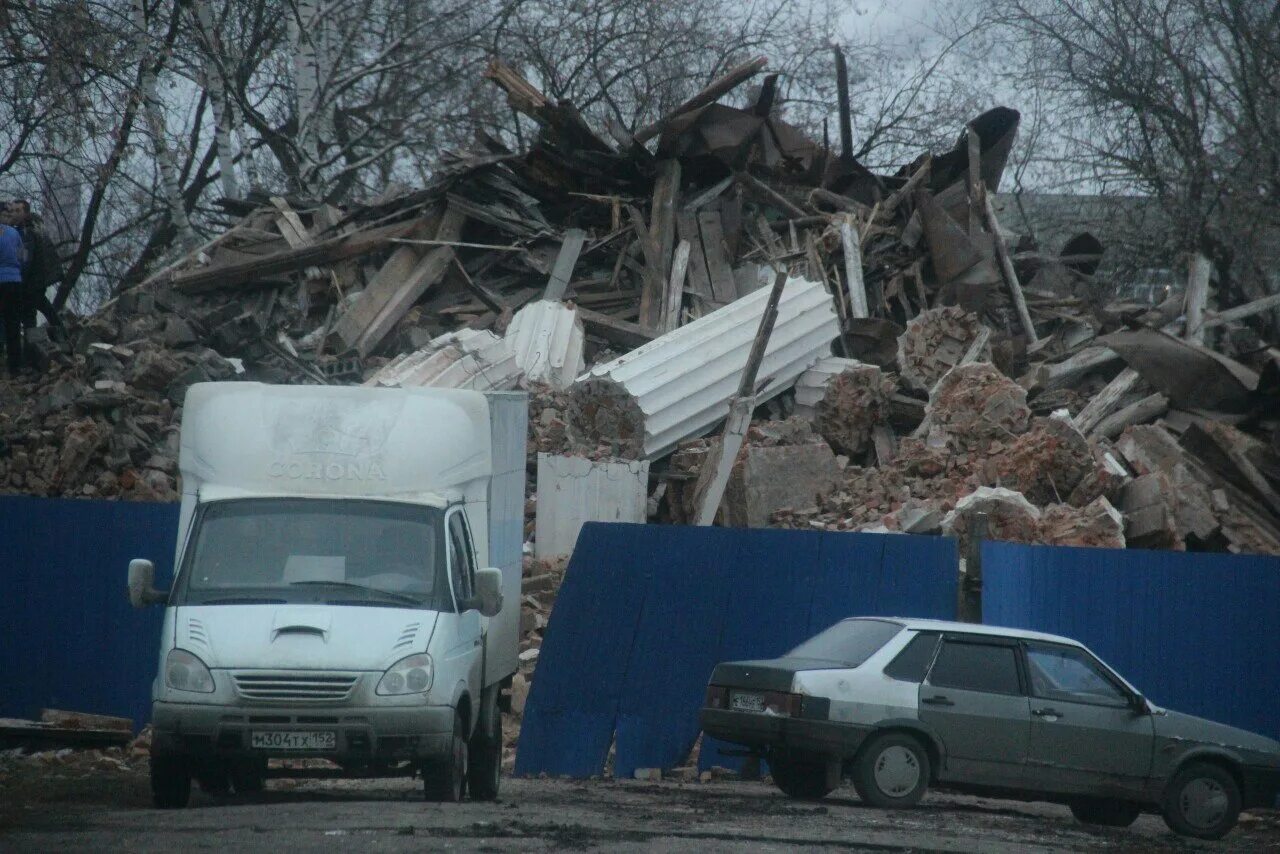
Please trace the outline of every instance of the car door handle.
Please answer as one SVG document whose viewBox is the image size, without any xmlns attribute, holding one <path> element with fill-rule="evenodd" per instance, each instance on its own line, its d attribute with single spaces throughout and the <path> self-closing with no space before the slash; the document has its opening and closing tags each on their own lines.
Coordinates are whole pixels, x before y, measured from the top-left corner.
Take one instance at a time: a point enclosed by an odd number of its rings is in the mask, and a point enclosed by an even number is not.
<svg viewBox="0 0 1280 854">
<path fill-rule="evenodd" d="M 1032 714 L 1039 717 L 1050 717 L 1055 718 L 1062 717 L 1061 713 L 1055 709 L 1048 707 L 1037 709 L 1032 710 Z"/>
<path fill-rule="evenodd" d="M 950 700 L 945 696 L 939 695 L 935 696 L 922 698 L 921 702 L 931 705 L 948 706 L 955 706 L 954 702 Z"/>
</svg>

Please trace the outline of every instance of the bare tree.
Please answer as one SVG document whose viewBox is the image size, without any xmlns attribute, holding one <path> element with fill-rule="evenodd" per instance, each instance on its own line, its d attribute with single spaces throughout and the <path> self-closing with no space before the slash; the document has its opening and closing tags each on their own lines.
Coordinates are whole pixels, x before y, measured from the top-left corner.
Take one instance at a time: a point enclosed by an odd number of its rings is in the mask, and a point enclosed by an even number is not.
<svg viewBox="0 0 1280 854">
<path fill-rule="evenodd" d="M 1268 277 L 1264 258 L 1275 253 L 1280 215 L 1274 201 L 1280 186 L 1280 5 L 1242 0 L 996 0 L 997 19 L 1016 58 L 1016 73 L 1025 87 L 1033 87 L 1056 119 L 1057 165 L 1098 188 L 1154 196 L 1169 227 L 1169 241 L 1156 249 L 1167 254 L 1204 252 L 1215 263 L 1222 301 L 1233 304 L 1278 288 L 1280 282 Z"/>
</svg>

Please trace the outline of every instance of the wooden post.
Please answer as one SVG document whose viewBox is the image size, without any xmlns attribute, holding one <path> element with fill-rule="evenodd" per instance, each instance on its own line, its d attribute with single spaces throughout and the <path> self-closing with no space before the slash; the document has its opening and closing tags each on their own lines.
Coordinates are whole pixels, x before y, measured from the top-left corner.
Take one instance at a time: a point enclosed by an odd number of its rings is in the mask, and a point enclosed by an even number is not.
<svg viewBox="0 0 1280 854">
<path fill-rule="evenodd" d="M 832 45 L 836 69 L 839 118 L 841 139 L 841 160 L 846 162 L 853 161 L 852 125 L 847 66 L 843 50 L 837 45 Z"/>
<path fill-rule="evenodd" d="M 1019 281 L 1013 266 L 1011 256 L 1001 233 L 994 209 L 988 196 L 983 193 L 983 208 L 1003 276 L 1010 290 L 1014 304 L 1030 345 L 1039 342 Z"/>
<path fill-rule="evenodd" d="M 860 240 L 853 217 L 846 215 L 841 224 L 840 231 L 843 249 L 847 286 L 849 297 L 850 313 L 852 318 L 868 318 L 870 315 L 862 268 Z"/>
<path fill-rule="evenodd" d="M 986 513 L 976 512 L 970 518 L 970 527 L 965 558 L 965 572 L 961 586 L 960 621 L 974 623 L 982 623 L 982 545 L 988 535 L 988 517 Z"/>
<path fill-rule="evenodd" d="M 749 427 L 755 400 L 755 384 L 778 313 L 778 307 L 787 279 L 786 269 L 779 269 L 777 273 L 735 396 L 731 399 L 728 416 L 718 444 L 713 445 L 703 462 L 694 490 L 693 504 L 695 525 L 707 526 L 713 523 L 725 491 L 729 477 Z"/>
<path fill-rule="evenodd" d="M 1204 314 L 1208 296 L 1211 262 L 1201 253 L 1197 252 L 1191 258 L 1185 302 L 1185 310 L 1186 324 L 1184 338 L 1200 343 L 1204 342 Z"/>
<path fill-rule="evenodd" d="M 679 327 L 680 315 L 683 301 L 684 281 L 690 258 L 690 242 L 682 239 L 676 249 L 667 288 L 663 296 L 661 331 L 664 333 L 672 331 Z"/>
<path fill-rule="evenodd" d="M 571 228 L 566 231 L 561 247 L 553 266 L 543 297 L 546 300 L 558 301 L 563 299 L 571 281 L 572 273 L 582 249 L 586 236 L 582 229 Z"/>
<path fill-rule="evenodd" d="M 984 191 L 981 178 L 980 165 L 980 140 L 976 132 L 970 125 L 966 127 L 968 170 L 969 230 L 971 240 L 981 232 Z"/>
</svg>

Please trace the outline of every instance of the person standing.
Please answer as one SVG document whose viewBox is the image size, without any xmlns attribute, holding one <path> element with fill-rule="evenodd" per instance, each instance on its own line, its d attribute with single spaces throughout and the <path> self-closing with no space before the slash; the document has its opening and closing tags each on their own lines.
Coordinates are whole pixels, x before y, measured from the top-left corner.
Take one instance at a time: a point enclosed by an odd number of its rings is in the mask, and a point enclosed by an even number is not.
<svg viewBox="0 0 1280 854">
<path fill-rule="evenodd" d="M 22 288 L 22 270 L 25 252 L 21 235 L 11 223 L 14 214 L 6 207 L 0 219 L 0 313 L 2 317 L 9 374 L 13 376 L 19 372 L 23 365 L 22 316 L 24 302 Z"/>
<path fill-rule="evenodd" d="M 26 262 L 23 269 L 23 322 L 26 328 L 33 328 L 36 324 L 36 312 L 43 314 L 52 331 L 61 332 L 62 326 L 56 311 L 47 295 L 47 288 L 63 279 L 64 271 L 54 243 L 36 221 L 29 202 L 23 198 L 9 203 L 10 223 L 17 228 L 22 238 L 26 257 Z"/>
</svg>

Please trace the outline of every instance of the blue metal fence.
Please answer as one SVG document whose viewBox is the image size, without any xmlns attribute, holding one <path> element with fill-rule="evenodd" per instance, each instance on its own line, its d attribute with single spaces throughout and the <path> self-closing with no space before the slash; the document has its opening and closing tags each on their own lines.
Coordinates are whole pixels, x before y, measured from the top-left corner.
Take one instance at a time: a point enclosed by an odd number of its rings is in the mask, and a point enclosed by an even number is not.
<svg viewBox="0 0 1280 854">
<path fill-rule="evenodd" d="M 143 556 L 156 561 L 158 586 L 170 583 L 179 508 L 176 504 L 41 499 L 25 497 L 0 497 L 0 548 L 5 553 L 4 592 L 0 604 L 0 716 L 30 717 L 43 708 L 61 708 L 131 717 L 139 727 L 150 718 L 150 684 L 155 672 L 162 612 L 158 607 L 138 612 L 130 607 L 125 593 L 128 560 Z"/>
<path fill-rule="evenodd" d="M 1275 737 L 1280 736 L 1280 659 L 1274 639 L 1273 623 L 1280 610 L 1280 557 L 1031 546 L 986 542 L 983 548 L 983 616 L 986 623 L 1045 631 L 1076 638 L 1090 647 L 1158 705 L 1217 720 Z"/>
<path fill-rule="evenodd" d="M 625 778 L 641 767 L 668 768 L 683 759 L 698 736 L 697 716 L 711 669 L 718 661 L 775 656 L 841 618 L 853 615 L 898 615 L 945 618 L 954 616 L 956 596 L 955 542 L 943 538 L 755 529 L 751 530 L 596 523 L 584 527 L 557 600 L 526 707 L 515 772 L 585 777 L 602 773 L 616 731 L 615 775 Z M 703 765 L 720 762 L 716 743 L 706 740 L 702 749 Z"/>
</svg>

